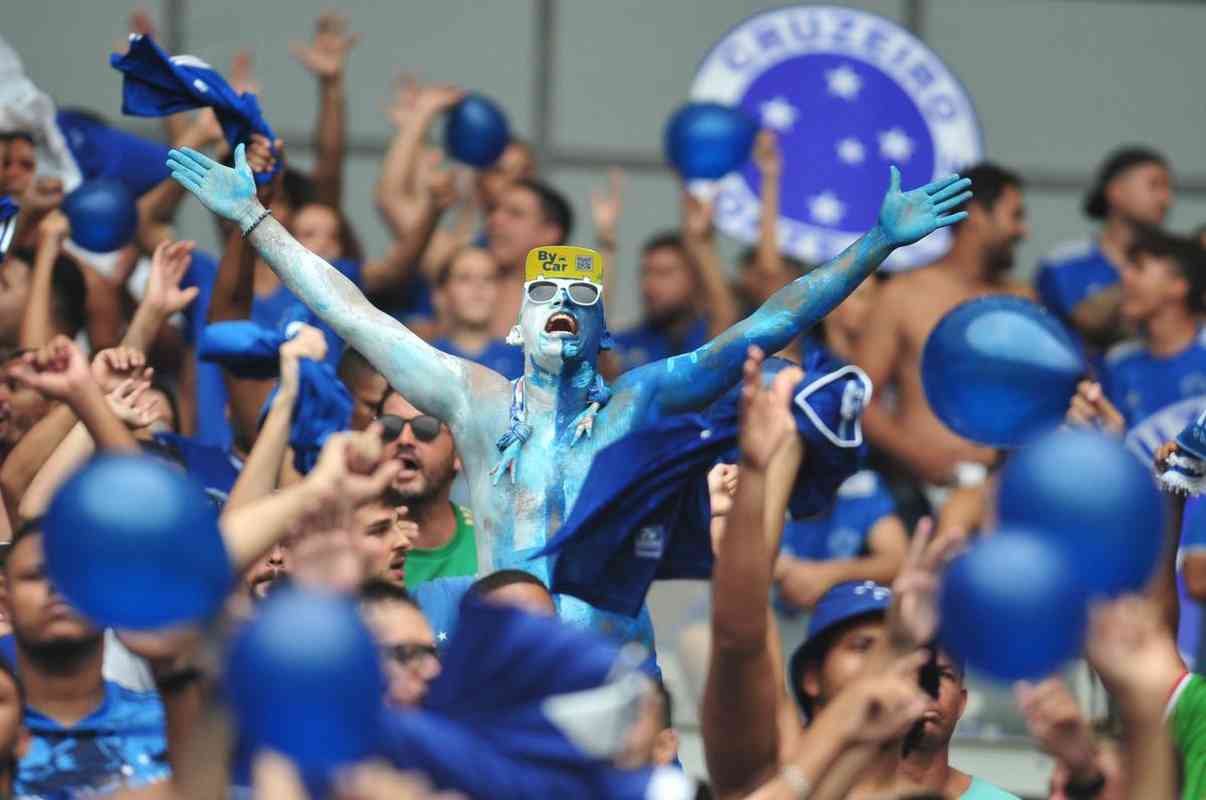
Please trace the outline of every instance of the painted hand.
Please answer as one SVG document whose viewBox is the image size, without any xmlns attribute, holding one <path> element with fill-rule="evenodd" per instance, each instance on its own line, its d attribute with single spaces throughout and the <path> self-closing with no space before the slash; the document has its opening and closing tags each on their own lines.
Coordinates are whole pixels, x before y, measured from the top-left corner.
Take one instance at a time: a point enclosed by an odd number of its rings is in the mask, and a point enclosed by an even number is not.
<svg viewBox="0 0 1206 800">
<path fill-rule="evenodd" d="M 235 151 L 235 169 L 225 167 L 202 153 L 188 148 L 174 149 L 169 152 L 167 164 L 174 179 L 199 199 L 206 208 L 226 219 L 237 222 L 244 231 L 254 222 L 262 208 L 256 196 L 255 180 L 246 158 L 244 144 L 239 144 Z"/>
<path fill-rule="evenodd" d="M 508 474 L 514 484 L 517 466 L 517 460 L 524 443 L 522 440 L 515 440 L 501 454 L 499 461 L 491 471 L 492 484 L 497 486 L 503 474 Z"/>
<path fill-rule="evenodd" d="M 899 170 L 893 165 L 890 169 L 890 185 L 879 214 L 879 227 L 894 246 L 902 246 L 918 241 L 939 228 L 947 226 L 966 218 L 967 211 L 948 213 L 971 198 L 973 193 L 967 190 L 971 185 L 970 179 L 960 179 L 958 175 L 951 175 L 937 180 L 920 188 L 907 192 L 901 192 Z"/>
<path fill-rule="evenodd" d="M 575 433 L 571 445 L 575 444 L 584 436 L 589 439 L 593 429 L 594 420 L 600 408 L 600 403 L 594 402 L 578 415 L 574 423 Z"/>
</svg>

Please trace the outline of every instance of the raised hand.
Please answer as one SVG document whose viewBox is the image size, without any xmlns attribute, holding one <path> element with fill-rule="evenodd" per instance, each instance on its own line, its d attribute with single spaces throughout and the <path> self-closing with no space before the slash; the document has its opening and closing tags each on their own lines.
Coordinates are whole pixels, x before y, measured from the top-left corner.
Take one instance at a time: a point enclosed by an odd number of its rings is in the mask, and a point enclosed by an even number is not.
<svg viewBox="0 0 1206 800">
<path fill-rule="evenodd" d="M 736 465 L 730 464 L 718 463 L 708 471 L 707 477 L 712 517 L 718 517 L 727 515 L 732 507 L 738 479 L 739 469 Z"/>
<path fill-rule="evenodd" d="M 333 80 L 342 76 L 345 67 L 347 55 L 350 51 L 361 39 L 361 34 L 347 32 L 347 17 L 332 10 L 327 10 L 322 13 L 316 22 L 316 29 L 313 41 L 308 45 L 302 42 L 291 42 L 290 52 L 313 74 L 322 80 Z"/>
<path fill-rule="evenodd" d="M 255 180 L 247 161 L 244 144 L 239 144 L 235 151 L 235 169 L 225 167 L 204 154 L 190 148 L 172 149 L 169 153 L 167 163 L 173 178 L 201 201 L 206 208 L 224 218 L 238 223 L 245 232 L 257 218 L 262 208 L 256 197 Z"/>
<path fill-rule="evenodd" d="M 758 169 L 764 179 L 778 179 L 782 171 L 782 158 L 776 135 L 773 130 L 763 129 L 758 134 L 755 140 L 753 158 Z"/>
<path fill-rule="evenodd" d="M 9 375 L 46 396 L 58 400 L 67 401 L 83 388 L 93 382 L 88 362 L 76 345 L 63 335 L 58 335 L 44 347 L 34 352 L 26 353 L 19 362 L 9 368 Z"/>
<path fill-rule="evenodd" d="M 150 382 L 154 370 L 147 367 L 145 355 L 135 348 L 120 346 L 100 351 L 93 359 L 90 369 L 93 378 L 104 393 L 111 393 L 124 382 L 130 380 Z"/>
<path fill-rule="evenodd" d="M 229 73 L 229 82 L 232 88 L 241 93 L 249 92 L 258 94 L 259 86 L 254 75 L 254 66 L 252 53 L 251 49 L 241 49 L 233 56 Z"/>
<path fill-rule="evenodd" d="M 1096 770 L 1097 750 L 1091 726 L 1062 678 L 1054 677 L 1035 685 L 1020 681 L 1014 688 L 1015 697 L 1026 721 L 1027 727 L 1042 749 L 1067 767 L 1074 776 L 1091 778 Z"/>
<path fill-rule="evenodd" d="M 61 179 L 49 177 L 36 177 L 28 186 L 22 195 L 19 203 L 22 209 L 28 209 L 38 217 L 60 206 L 64 197 L 64 189 Z"/>
<path fill-rule="evenodd" d="M 901 652 L 909 652 L 932 641 L 937 632 L 939 621 L 937 601 L 940 572 L 963 544 L 962 539 L 955 537 L 941 538 L 933 536 L 933 521 L 925 516 L 918 523 L 914 531 L 907 556 L 893 585 L 893 599 L 887 615 L 888 631 L 894 646 Z"/>
<path fill-rule="evenodd" d="M 47 246 L 58 247 L 70 234 L 70 222 L 65 214 L 57 209 L 46 214 L 38 225 L 38 232 L 39 246 Z"/>
<path fill-rule="evenodd" d="M 608 172 L 608 188 L 606 192 L 596 189 L 591 192 L 591 207 L 596 236 L 600 243 L 612 248 L 616 246 L 618 224 L 622 211 L 622 197 L 623 171 L 618 168 L 611 168 Z"/>
<path fill-rule="evenodd" d="M 804 373 L 798 368 L 788 367 L 778 372 L 769 388 L 763 388 L 761 366 L 765 356 L 760 348 L 750 346 L 743 369 L 743 383 L 741 395 L 741 422 L 739 434 L 741 465 L 765 470 L 774 456 L 796 431 L 795 421 L 790 409 L 793 389 Z"/>
<path fill-rule="evenodd" d="M 1152 601 L 1142 596 L 1124 596 L 1092 608 L 1086 640 L 1086 659 L 1118 701 L 1123 714 L 1160 714 L 1176 682 L 1184 673 L 1184 665 L 1179 656 L 1175 642 L 1162 621 L 1159 611 Z"/>
<path fill-rule="evenodd" d="M 283 344 L 279 350 L 281 391 L 295 398 L 299 387 L 299 360 L 305 357 L 319 362 L 326 357 L 328 343 L 322 331 L 310 325 L 301 325 L 295 335 Z"/>
<path fill-rule="evenodd" d="M 887 237 L 893 246 L 902 246 L 918 241 L 939 228 L 954 224 L 967 217 L 967 211 L 952 211 L 971 198 L 971 181 L 953 174 L 911 191 L 902 193 L 900 182 L 900 171 L 894 166 L 890 166 L 890 185 L 883 202 L 879 216 L 879 228 Z"/>
<path fill-rule="evenodd" d="M 150 387 L 150 382 L 140 379 L 126 379 L 106 395 L 106 400 L 111 411 L 128 427 L 132 429 L 146 428 L 156 420 L 152 398 L 144 398 L 145 391 Z"/>
<path fill-rule="evenodd" d="M 1105 432 L 1117 436 L 1122 436 L 1125 432 L 1125 420 L 1122 415 L 1104 394 L 1100 384 L 1088 380 L 1080 382 L 1070 404 L 1066 417 L 1067 424 L 1088 427 L 1096 427 Z"/>
<path fill-rule="evenodd" d="M 918 685 L 918 672 L 929 655 L 923 651 L 917 651 L 896 660 L 886 673 L 860 679 L 839 693 L 832 702 L 832 713 L 844 720 L 846 726 L 845 737 L 851 743 L 877 744 L 891 741 L 904 735 L 914 721 L 924 713 L 931 700 Z"/>
<path fill-rule="evenodd" d="M 712 205 L 710 200 L 701 199 L 685 189 L 682 194 L 682 220 L 684 237 L 690 240 L 701 241 L 709 239 L 712 233 Z"/>
<path fill-rule="evenodd" d="M 199 287 L 180 288 L 180 284 L 190 265 L 195 242 L 189 241 L 170 242 L 166 240 L 158 245 L 154 251 L 149 278 L 143 302 L 150 304 L 165 315 L 171 315 L 183 310 L 195 299 L 199 292 Z"/>
</svg>

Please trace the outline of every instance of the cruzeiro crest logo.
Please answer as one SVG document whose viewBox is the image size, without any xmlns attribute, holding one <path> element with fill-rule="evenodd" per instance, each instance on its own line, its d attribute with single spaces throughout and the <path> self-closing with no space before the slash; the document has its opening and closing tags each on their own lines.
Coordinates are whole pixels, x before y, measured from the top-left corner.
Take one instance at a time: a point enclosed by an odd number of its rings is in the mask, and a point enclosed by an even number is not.
<svg viewBox="0 0 1206 800">
<path fill-rule="evenodd" d="M 784 251 L 813 264 L 832 258 L 875 224 L 892 163 L 902 170 L 902 187 L 914 188 L 976 162 L 982 157 L 982 141 L 974 110 L 964 88 L 933 51 L 902 27 L 870 13 L 830 6 L 795 6 L 767 12 L 746 20 L 725 36 L 704 58 L 691 89 L 691 99 L 735 105 L 777 133 L 783 155 L 780 243 Z M 717 226 L 727 234 L 752 242 L 758 237 L 760 178 L 752 162 L 721 181 L 715 201 Z M 909 268 L 934 261 L 949 248 L 949 232 L 944 228 L 912 246 L 897 250 L 885 264 L 890 269 Z"/>
</svg>

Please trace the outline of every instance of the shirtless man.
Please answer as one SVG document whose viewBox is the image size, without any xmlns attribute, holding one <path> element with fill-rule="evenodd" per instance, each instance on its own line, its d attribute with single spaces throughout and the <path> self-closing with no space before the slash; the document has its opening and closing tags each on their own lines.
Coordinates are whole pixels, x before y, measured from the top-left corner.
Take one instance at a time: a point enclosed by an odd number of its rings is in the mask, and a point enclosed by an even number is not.
<svg viewBox="0 0 1206 800">
<path fill-rule="evenodd" d="M 420 411 L 444 421 L 457 441 L 475 515 L 479 572 L 519 567 L 548 582 L 549 559 L 527 560 L 558 529 L 582 490 L 594 453 L 656 416 L 698 410 L 713 402 L 738 381 L 748 348 L 755 345 L 774 353 L 820 319 L 864 280 L 893 250 L 967 217 L 956 208 L 970 198 L 969 181 L 951 175 L 905 194 L 895 167 L 876 227 L 832 261 L 783 288 L 753 314 L 694 352 L 642 366 L 620 377 L 600 410 L 599 352 L 610 344 L 602 306 L 602 263 L 596 251 L 574 247 L 539 247 L 528 254 L 519 319 L 508 339 L 524 347 L 525 373 L 515 383 L 484 367 L 438 351 L 393 318 L 373 307 L 344 275 L 299 244 L 257 201 L 252 174 L 240 145 L 232 170 L 193 150 L 172 150 L 168 162 L 174 177 L 212 211 L 239 224 L 245 236 L 295 294 L 368 360 Z M 646 610 L 636 619 L 599 611 L 573 597 L 558 597 L 558 612 L 566 621 L 652 647 L 652 626 Z"/>
<path fill-rule="evenodd" d="M 856 351 L 856 363 L 864 369 L 878 390 L 863 416 L 863 428 L 872 443 L 925 482 L 942 487 L 956 482 L 959 464 L 990 464 L 994 452 L 955 435 L 933 415 L 924 392 L 920 371 L 921 354 L 931 330 L 954 306 L 978 296 L 1005 293 L 1031 297 L 1028 287 L 1008 281 L 1003 274 L 1012 266 L 1015 247 L 1028 233 L 1020 178 L 987 162 L 966 171 L 976 189 L 976 197 L 967 206 L 968 219 L 954 228 L 953 244 L 948 254 L 932 265 L 892 278 L 882 287 Z M 894 385 L 895 397 L 883 390 Z"/>
</svg>

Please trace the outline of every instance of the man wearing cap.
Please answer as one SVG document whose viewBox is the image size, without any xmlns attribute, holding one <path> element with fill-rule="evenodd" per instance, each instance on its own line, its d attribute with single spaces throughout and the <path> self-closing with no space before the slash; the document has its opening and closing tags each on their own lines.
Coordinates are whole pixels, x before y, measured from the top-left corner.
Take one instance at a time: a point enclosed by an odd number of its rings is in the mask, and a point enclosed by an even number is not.
<svg viewBox="0 0 1206 800">
<path fill-rule="evenodd" d="M 822 596 L 811 619 L 807 639 L 793 654 L 789 666 L 791 688 L 802 713 L 809 718 L 863 673 L 868 655 L 887 634 L 885 616 L 893 596 L 889 588 L 866 581 L 839 584 Z M 949 743 L 965 708 L 967 693 L 963 683 L 963 669 L 940 651 L 922 671 L 922 683 L 934 699 L 922 718 L 907 735 L 897 773 L 898 783 L 912 791 L 927 790 L 963 800 L 1018 800 L 1015 796 L 949 765 Z"/>
<path fill-rule="evenodd" d="M 826 314 L 870 274 L 892 251 L 966 217 L 956 209 L 970 197 L 969 182 L 952 175 L 905 194 L 895 167 L 876 226 L 837 258 L 780 290 L 760 309 L 696 351 L 626 372 L 609 390 L 597 372 L 599 353 L 611 345 L 601 302 L 603 265 L 595 250 L 564 246 L 537 247 L 527 255 L 521 312 L 507 339 L 525 349 L 525 375 L 512 382 L 483 367 L 437 351 L 397 321 L 373 307 L 355 286 L 320 258 L 303 248 L 257 201 L 253 176 L 240 146 L 232 170 L 192 150 L 173 150 L 169 161 L 174 177 L 215 213 L 239 223 L 244 235 L 296 295 L 371 361 L 418 410 L 445 421 L 458 444 L 476 520 L 480 572 L 509 567 L 526 569 L 548 582 L 549 559 L 527 560 L 557 529 L 577 500 L 596 452 L 653 417 L 704 408 L 738 381 L 748 349 L 753 345 L 775 353 Z M 580 600 L 559 597 L 559 614 L 568 621 L 652 646 L 652 627 L 646 610 L 636 620 L 595 610 Z"/>
<path fill-rule="evenodd" d="M 1129 253 L 1139 227 L 1161 225 L 1174 201 L 1170 171 L 1161 153 L 1145 147 L 1129 146 L 1113 151 L 1101 166 L 1094 186 L 1085 198 L 1083 209 L 1088 218 L 1103 222 L 1097 240 L 1086 239 L 1058 246 L 1040 265 L 1036 286 L 1043 303 L 1058 316 L 1072 326 L 1097 350 L 1118 338 L 1120 297 L 1120 269 L 1129 262 Z"/>
</svg>

